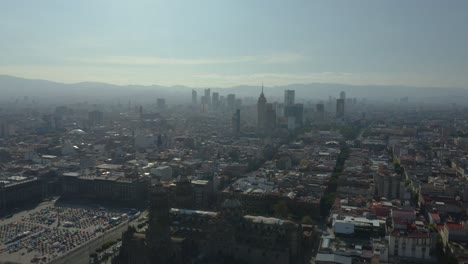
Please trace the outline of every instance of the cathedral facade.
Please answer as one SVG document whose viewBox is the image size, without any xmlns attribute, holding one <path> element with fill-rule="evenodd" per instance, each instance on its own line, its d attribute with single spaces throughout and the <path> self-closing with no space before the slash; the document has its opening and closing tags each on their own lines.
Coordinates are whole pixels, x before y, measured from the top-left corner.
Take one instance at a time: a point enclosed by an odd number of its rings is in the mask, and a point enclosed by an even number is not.
<svg viewBox="0 0 468 264">
<path fill-rule="evenodd" d="M 152 190 L 149 212 L 148 228 L 145 233 L 139 233 L 131 227 L 124 235 L 120 255 L 112 261 L 117 264 L 132 263 L 224 263 L 228 260 L 237 260 L 233 263 L 302 263 L 302 226 L 291 221 L 268 217 L 245 215 L 239 201 L 235 199 L 226 199 L 218 212 L 168 208 L 168 196 L 162 185 L 158 184 Z"/>
</svg>

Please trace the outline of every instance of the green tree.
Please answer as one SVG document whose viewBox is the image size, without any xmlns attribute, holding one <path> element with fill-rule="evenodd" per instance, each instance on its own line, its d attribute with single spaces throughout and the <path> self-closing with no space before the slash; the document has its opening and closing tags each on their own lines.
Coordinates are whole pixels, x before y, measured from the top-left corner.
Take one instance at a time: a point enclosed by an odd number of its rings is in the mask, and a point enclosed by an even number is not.
<svg viewBox="0 0 468 264">
<path fill-rule="evenodd" d="M 440 235 L 438 235 L 437 240 L 437 242 L 435 246 L 435 254 L 439 262 L 440 263 L 455 264 L 459 263 L 457 257 L 451 253 L 450 246 L 448 245 L 444 248 Z"/>
<path fill-rule="evenodd" d="M 304 224 L 310 225 L 313 224 L 313 221 L 311 217 L 307 215 L 303 217 L 301 223 Z"/>
<path fill-rule="evenodd" d="M 331 193 L 326 194 L 321 198 L 320 203 L 320 210 L 321 216 L 322 216 L 326 217 L 329 213 L 335 201 L 336 194 L 333 192 Z"/>
<path fill-rule="evenodd" d="M 336 192 L 338 185 L 338 175 L 333 176 L 333 174 L 328 184 L 328 188 L 327 191 L 331 193 L 332 192 Z"/>
</svg>

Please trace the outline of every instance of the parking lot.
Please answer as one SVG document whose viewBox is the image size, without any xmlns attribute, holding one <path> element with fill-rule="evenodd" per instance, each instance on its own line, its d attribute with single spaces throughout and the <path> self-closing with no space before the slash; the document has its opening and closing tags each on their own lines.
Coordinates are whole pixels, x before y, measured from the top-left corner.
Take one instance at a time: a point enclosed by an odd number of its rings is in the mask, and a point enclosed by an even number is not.
<svg viewBox="0 0 468 264">
<path fill-rule="evenodd" d="M 2 262 L 31 263 L 47 263 L 68 253 L 101 235 L 108 232 L 114 227 L 129 221 L 136 212 L 133 210 L 111 209 L 98 206 L 85 206 L 55 203 L 55 201 L 43 203 L 31 210 L 19 212 L 8 218 L 0 220 L 0 258 Z"/>
</svg>

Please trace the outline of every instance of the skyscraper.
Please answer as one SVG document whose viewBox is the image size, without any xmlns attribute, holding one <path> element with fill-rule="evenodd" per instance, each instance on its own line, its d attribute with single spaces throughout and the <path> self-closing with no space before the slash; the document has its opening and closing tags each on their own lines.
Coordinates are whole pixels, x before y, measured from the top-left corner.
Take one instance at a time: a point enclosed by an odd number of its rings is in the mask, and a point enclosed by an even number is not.
<svg viewBox="0 0 468 264">
<path fill-rule="evenodd" d="M 204 91 L 205 101 L 206 99 L 206 103 L 209 107 L 211 104 L 211 93 L 210 89 L 205 89 Z"/>
<path fill-rule="evenodd" d="M 265 123 L 266 132 L 270 133 L 273 132 L 276 127 L 276 110 L 272 103 L 267 103 L 266 106 L 266 118 Z"/>
<path fill-rule="evenodd" d="M 267 101 L 264 95 L 263 90 L 263 83 L 262 86 L 262 91 L 258 99 L 257 104 L 257 127 L 260 132 L 264 132 L 266 128 L 266 117 L 267 111 L 266 107 Z"/>
<path fill-rule="evenodd" d="M 291 122 L 295 124 L 293 126 L 289 125 L 288 126 L 289 128 L 293 128 L 294 129 L 303 125 L 303 108 L 304 108 L 302 104 L 295 104 L 295 91 L 293 90 L 285 90 L 284 101 L 284 115 L 289 124 Z"/>
<path fill-rule="evenodd" d="M 322 103 L 318 103 L 316 107 L 317 117 L 318 120 L 323 121 L 324 119 L 324 104 Z"/>
<path fill-rule="evenodd" d="M 283 103 L 277 103 L 276 106 L 277 117 L 280 118 L 284 117 L 285 110 L 284 105 Z"/>
<path fill-rule="evenodd" d="M 201 106 L 203 112 L 204 110 L 204 112 L 208 110 L 208 98 L 204 95 L 205 96 L 201 96 Z"/>
<path fill-rule="evenodd" d="M 156 105 L 159 110 L 163 110 L 166 109 L 167 105 L 166 107 L 166 102 L 164 98 L 157 98 L 157 102 Z"/>
<path fill-rule="evenodd" d="M 240 109 L 237 109 L 232 118 L 232 121 L 233 131 L 236 136 L 239 135 L 240 131 Z"/>
<path fill-rule="evenodd" d="M 242 99 L 238 98 L 235 100 L 235 107 L 236 109 L 240 109 L 242 105 Z"/>
<path fill-rule="evenodd" d="M 227 97 L 227 106 L 229 110 L 233 110 L 235 108 L 235 104 L 236 98 L 235 94 L 228 94 Z"/>
<path fill-rule="evenodd" d="M 345 114 L 345 99 L 337 99 L 336 102 L 336 117 L 339 118 L 343 118 Z"/>
<path fill-rule="evenodd" d="M 220 97 L 219 95 L 219 107 L 225 108 L 227 104 L 226 101 L 226 97 L 221 95 Z"/>
<path fill-rule="evenodd" d="M 303 124 L 303 114 L 304 108 L 303 104 L 294 104 L 285 107 L 285 116 L 288 120 L 289 123 L 289 119 L 294 119 L 295 126 L 293 127 L 301 127 Z"/>
<path fill-rule="evenodd" d="M 213 92 L 212 95 L 212 108 L 213 110 L 217 110 L 219 106 L 220 102 L 219 101 L 219 93 L 217 92 Z"/>
<path fill-rule="evenodd" d="M 344 99 L 342 100 L 346 99 L 346 93 L 343 91 L 341 91 L 340 94 L 340 99 Z"/>
<path fill-rule="evenodd" d="M 197 105 L 197 92 L 194 90 L 192 90 L 192 105 Z"/>
<path fill-rule="evenodd" d="M 285 107 L 292 105 L 294 105 L 295 101 L 295 90 L 285 90 L 284 95 L 284 103 Z"/>
</svg>

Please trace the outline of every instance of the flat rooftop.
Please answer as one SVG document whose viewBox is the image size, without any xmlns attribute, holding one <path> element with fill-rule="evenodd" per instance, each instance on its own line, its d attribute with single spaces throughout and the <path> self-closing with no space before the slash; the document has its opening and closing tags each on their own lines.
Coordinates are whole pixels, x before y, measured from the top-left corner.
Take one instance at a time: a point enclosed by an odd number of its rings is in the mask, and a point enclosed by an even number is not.
<svg viewBox="0 0 468 264">
<path fill-rule="evenodd" d="M 34 259 L 40 259 L 47 263 L 57 258 L 67 254 L 71 251 L 87 243 L 105 233 L 111 232 L 112 228 L 125 223 L 129 220 L 129 216 L 122 210 L 112 210 L 101 207 L 95 207 L 63 204 L 57 205 L 53 202 L 46 202 L 29 211 L 24 211 L 14 214 L 12 218 L 2 219 L 0 226 L 0 258 L 2 262 L 23 263 L 30 263 Z"/>
</svg>

